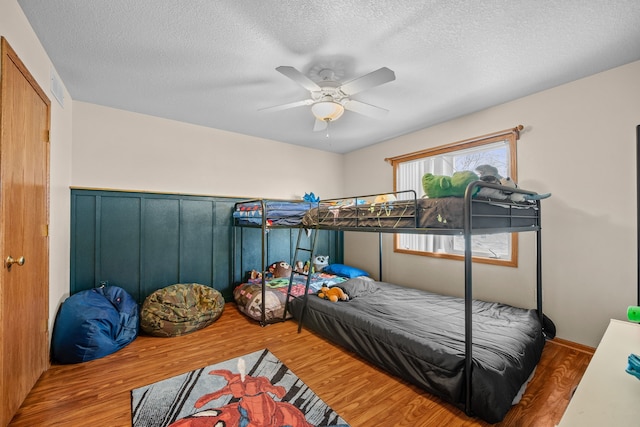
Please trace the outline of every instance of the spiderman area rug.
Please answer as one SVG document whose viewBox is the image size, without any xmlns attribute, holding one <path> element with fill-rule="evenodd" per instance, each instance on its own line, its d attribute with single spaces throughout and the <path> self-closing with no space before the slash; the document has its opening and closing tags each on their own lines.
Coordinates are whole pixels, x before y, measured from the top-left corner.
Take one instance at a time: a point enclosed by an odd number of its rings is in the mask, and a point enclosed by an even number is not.
<svg viewBox="0 0 640 427">
<path fill-rule="evenodd" d="M 289 427 L 349 427 L 347 423 L 329 407 L 276 357 L 265 349 L 250 354 L 196 370 L 132 390 L 132 427 L 246 427 L 250 426 Z"/>
</svg>

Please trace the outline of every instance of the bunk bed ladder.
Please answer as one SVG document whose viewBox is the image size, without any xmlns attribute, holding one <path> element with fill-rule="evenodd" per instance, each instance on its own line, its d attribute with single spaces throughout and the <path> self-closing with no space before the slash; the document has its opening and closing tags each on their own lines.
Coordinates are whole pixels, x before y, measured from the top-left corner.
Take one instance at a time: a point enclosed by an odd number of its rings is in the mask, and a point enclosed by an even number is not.
<svg viewBox="0 0 640 427">
<path fill-rule="evenodd" d="M 295 249 L 291 264 L 292 266 L 296 266 L 296 261 L 300 260 L 300 255 L 305 252 L 308 253 L 309 259 L 309 267 L 306 273 L 297 273 L 306 276 L 306 281 L 304 293 L 304 301 L 303 306 L 298 323 L 298 333 L 301 332 L 303 316 L 306 310 L 308 293 L 311 281 L 313 265 L 313 259 L 316 247 L 318 232 L 317 228 L 308 229 L 300 228 L 299 230 Z M 287 292 L 283 318 L 286 318 L 288 311 L 290 299 L 292 298 L 291 291 L 293 283 L 293 277 L 296 273 L 294 268 L 292 271 Z M 310 232 L 309 247 L 305 247 L 302 243 L 302 237 L 305 232 Z"/>
</svg>

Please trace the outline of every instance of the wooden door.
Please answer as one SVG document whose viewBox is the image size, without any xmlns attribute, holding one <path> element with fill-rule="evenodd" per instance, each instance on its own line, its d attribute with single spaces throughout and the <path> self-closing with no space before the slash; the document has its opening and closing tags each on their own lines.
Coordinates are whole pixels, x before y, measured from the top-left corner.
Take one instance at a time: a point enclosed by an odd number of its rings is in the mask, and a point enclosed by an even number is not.
<svg viewBox="0 0 640 427">
<path fill-rule="evenodd" d="M 0 395 L 2 400 L 0 416 L 0 426 L 7 425 L 41 374 L 48 368 L 49 361 L 48 314 L 49 271 L 48 251 L 49 145 L 48 141 L 50 102 L 3 37 L 1 43 L 2 52 L 0 78 L 0 259 L 2 265 L 0 271 Z"/>
</svg>

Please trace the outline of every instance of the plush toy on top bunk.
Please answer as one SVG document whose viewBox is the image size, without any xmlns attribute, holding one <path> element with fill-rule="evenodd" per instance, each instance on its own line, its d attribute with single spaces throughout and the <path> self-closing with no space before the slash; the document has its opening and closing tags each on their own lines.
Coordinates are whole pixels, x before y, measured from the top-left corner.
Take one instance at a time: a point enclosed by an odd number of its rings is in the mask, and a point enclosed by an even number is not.
<svg viewBox="0 0 640 427">
<path fill-rule="evenodd" d="M 303 200 L 307 202 L 316 203 L 318 203 L 320 200 L 321 199 L 312 192 L 310 193 L 305 193 L 304 197 L 303 195 Z"/>
<path fill-rule="evenodd" d="M 507 187 L 518 188 L 517 184 L 509 177 L 502 177 L 494 166 L 488 165 L 480 165 L 476 169 L 477 174 L 471 171 L 466 171 L 454 172 L 452 176 L 438 175 L 427 173 L 423 176 L 422 181 L 423 187 L 426 197 L 431 198 L 454 197 L 464 197 L 467 186 L 472 182 L 479 180 L 489 183 L 501 185 Z M 539 200 L 550 197 L 552 193 L 538 194 L 527 194 L 486 187 L 476 188 L 476 191 L 472 197 L 481 197 L 496 200 L 510 200 L 516 202 L 525 202 Z"/>
<path fill-rule="evenodd" d="M 539 200 L 547 198 L 551 196 L 551 193 L 537 194 L 532 195 L 514 192 L 510 192 L 492 188 L 484 187 L 479 190 L 476 196 L 499 200 L 510 200 L 516 202 L 520 202 Z M 509 177 L 502 177 L 494 166 L 485 164 L 477 167 L 476 172 L 478 171 L 479 179 L 487 183 L 491 183 L 513 188 L 518 188 L 517 184 Z"/>
<path fill-rule="evenodd" d="M 423 188 L 425 193 L 428 198 L 457 197 L 463 197 L 467 187 L 470 183 L 479 179 L 478 175 L 471 171 L 461 171 L 459 172 L 454 172 L 452 176 L 438 175 L 427 173 L 423 176 L 422 181 Z"/>
<path fill-rule="evenodd" d="M 388 193 L 390 194 L 381 194 L 376 196 L 374 200 L 373 204 L 386 204 L 390 205 L 397 200 L 396 196 L 393 194 Z"/>
<path fill-rule="evenodd" d="M 512 192 L 514 193 L 510 193 L 504 192 L 508 194 L 510 199 L 515 202 L 520 202 L 540 200 L 550 197 L 552 193 L 536 194 L 527 194 Z M 500 180 L 500 183 L 504 186 L 514 188 L 518 188 L 517 184 L 509 177 L 505 177 Z"/>
<path fill-rule="evenodd" d="M 481 181 L 493 184 L 502 185 L 501 180 L 503 178 L 499 173 L 497 168 L 491 165 L 485 164 L 477 167 L 476 170 Z M 486 187 L 482 187 L 478 192 L 476 196 L 497 200 L 505 200 L 509 199 L 509 194 L 504 193 L 502 190 Z"/>
</svg>

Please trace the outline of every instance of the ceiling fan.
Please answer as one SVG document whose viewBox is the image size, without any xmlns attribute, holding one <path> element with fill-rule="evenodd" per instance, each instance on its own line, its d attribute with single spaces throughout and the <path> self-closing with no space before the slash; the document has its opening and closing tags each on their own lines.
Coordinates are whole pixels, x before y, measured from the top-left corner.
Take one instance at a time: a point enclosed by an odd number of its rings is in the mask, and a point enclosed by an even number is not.
<svg viewBox="0 0 640 427">
<path fill-rule="evenodd" d="M 345 110 L 376 118 L 382 118 L 388 113 L 386 109 L 352 99 L 351 96 L 368 89 L 395 80 L 395 73 L 388 68 L 384 67 L 345 83 L 338 82 L 334 71 L 328 67 L 317 72 L 321 80 L 318 84 L 292 66 L 278 66 L 276 70 L 291 79 L 310 92 L 310 98 L 300 101 L 264 108 L 263 111 L 278 111 L 303 106 L 311 106 L 311 110 L 316 119 L 313 131 L 321 131 L 328 128 L 329 123 L 341 117 Z"/>
</svg>

